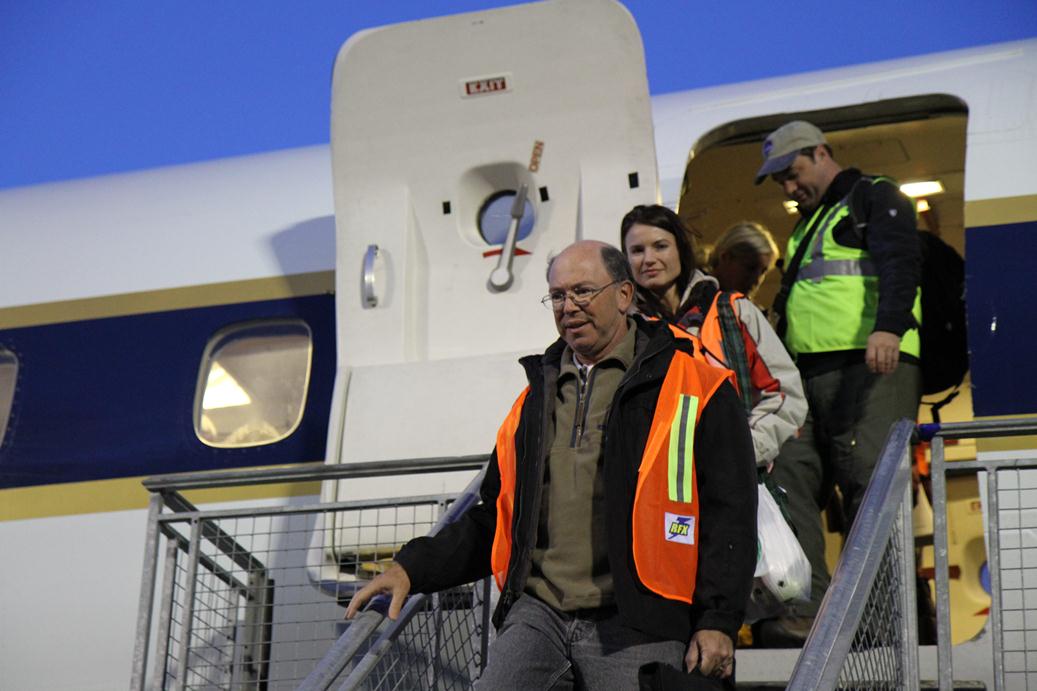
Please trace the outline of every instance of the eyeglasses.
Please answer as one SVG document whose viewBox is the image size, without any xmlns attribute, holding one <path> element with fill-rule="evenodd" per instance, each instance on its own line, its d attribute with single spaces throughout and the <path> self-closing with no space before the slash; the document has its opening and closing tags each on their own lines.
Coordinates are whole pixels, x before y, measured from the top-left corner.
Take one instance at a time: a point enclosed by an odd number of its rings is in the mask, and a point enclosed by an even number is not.
<svg viewBox="0 0 1037 691">
<path fill-rule="evenodd" d="M 578 307 L 585 307 L 605 289 L 623 281 L 614 281 L 598 288 L 593 288 L 581 286 L 565 291 L 555 291 L 542 298 L 541 302 L 547 309 L 556 310 L 562 309 L 567 299 L 571 300 L 574 305 Z"/>
</svg>

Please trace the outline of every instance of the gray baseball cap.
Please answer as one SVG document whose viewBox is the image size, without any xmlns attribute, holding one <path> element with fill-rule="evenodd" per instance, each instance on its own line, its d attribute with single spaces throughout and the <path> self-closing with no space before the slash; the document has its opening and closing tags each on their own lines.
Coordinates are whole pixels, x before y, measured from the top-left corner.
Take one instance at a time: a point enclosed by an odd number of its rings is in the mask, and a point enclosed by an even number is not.
<svg viewBox="0 0 1037 691">
<path fill-rule="evenodd" d="M 759 185 L 767 176 L 789 168 L 799 151 L 805 148 L 811 148 L 828 142 L 821 130 L 811 123 L 804 121 L 792 121 L 780 127 L 771 133 L 764 141 L 762 151 L 764 161 L 755 178 L 755 184 Z"/>
</svg>

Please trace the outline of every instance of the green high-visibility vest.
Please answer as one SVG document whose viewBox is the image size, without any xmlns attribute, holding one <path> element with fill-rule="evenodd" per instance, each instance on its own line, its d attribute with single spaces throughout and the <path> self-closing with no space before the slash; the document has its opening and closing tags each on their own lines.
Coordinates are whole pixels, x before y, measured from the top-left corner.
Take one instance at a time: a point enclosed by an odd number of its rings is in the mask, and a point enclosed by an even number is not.
<svg viewBox="0 0 1037 691">
<path fill-rule="evenodd" d="M 784 342 L 793 355 L 865 348 L 875 325 L 879 295 L 877 270 L 867 250 L 843 246 L 834 241 L 832 230 L 850 214 L 849 195 L 829 207 L 819 206 L 809 218 L 801 218 L 789 240 L 786 256 L 794 256 L 798 246 L 811 227 L 818 226 L 804 257 L 790 292 L 786 308 L 787 329 Z M 920 357 L 920 340 L 918 328 L 911 328 L 901 336 L 901 352 Z M 920 290 L 917 290 L 912 311 L 917 323 L 921 324 Z M 873 184 L 888 178 L 871 178 Z"/>
</svg>

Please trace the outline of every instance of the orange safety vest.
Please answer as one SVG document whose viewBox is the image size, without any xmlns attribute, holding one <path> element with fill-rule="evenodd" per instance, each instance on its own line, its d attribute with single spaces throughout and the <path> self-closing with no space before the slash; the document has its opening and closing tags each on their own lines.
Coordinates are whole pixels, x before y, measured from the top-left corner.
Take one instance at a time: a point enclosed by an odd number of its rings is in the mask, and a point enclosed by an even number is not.
<svg viewBox="0 0 1037 691">
<path fill-rule="evenodd" d="M 638 578 L 645 587 L 664 598 L 691 603 L 696 580 L 699 525 L 699 502 L 693 450 L 696 426 L 702 411 L 719 386 L 728 378 L 729 372 L 711 367 L 684 352 L 676 351 L 661 386 L 640 466 L 632 514 L 632 550 Z M 511 556 L 516 474 L 515 436 L 529 387 L 519 396 L 498 432 L 496 449 L 501 481 L 497 504 L 497 521 L 491 555 L 492 572 L 499 588 L 503 589 Z M 691 337 L 684 331 L 674 328 L 675 335 Z"/>
<path fill-rule="evenodd" d="M 699 330 L 699 340 L 704 351 L 704 358 L 710 365 L 731 369 L 732 364 L 723 360 L 726 352 L 723 345 L 723 337 L 719 314 L 719 301 L 725 293 L 718 290 L 715 295 L 704 320 Z M 740 329 L 739 311 L 736 302 L 744 296 L 740 293 L 732 292 L 728 293 L 731 309 Z M 736 377 L 732 377 L 732 383 L 741 396 L 743 392 Z"/>
<path fill-rule="evenodd" d="M 741 388 L 734 371 L 730 370 L 727 363 L 723 359 L 725 352 L 723 347 L 722 330 L 717 309 L 718 301 L 721 296 L 721 291 L 717 291 L 697 335 L 671 324 L 669 326 L 672 333 L 676 337 L 692 341 L 694 357 L 699 360 L 713 367 L 727 370 L 728 378 L 741 396 Z M 736 301 L 744 296 L 740 293 L 729 293 L 731 308 L 737 321 L 739 314 Z M 650 321 L 660 321 L 659 317 L 644 317 Z"/>
</svg>

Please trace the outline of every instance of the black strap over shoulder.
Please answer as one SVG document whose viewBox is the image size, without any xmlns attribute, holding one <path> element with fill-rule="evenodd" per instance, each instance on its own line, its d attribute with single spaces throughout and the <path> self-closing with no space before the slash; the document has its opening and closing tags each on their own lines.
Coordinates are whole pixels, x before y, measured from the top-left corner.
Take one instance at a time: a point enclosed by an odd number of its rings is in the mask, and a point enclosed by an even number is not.
<svg viewBox="0 0 1037 691">
<path fill-rule="evenodd" d="M 811 244 L 823 216 L 808 231 L 798 246 L 796 252 L 786 267 L 782 276 L 781 284 L 772 306 L 777 318 L 775 329 L 779 337 L 783 339 L 787 331 L 786 307 L 789 295 L 797 277 L 800 266 Z M 850 192 L 844 199 L 849 209 L 849 214 L 855 231 L 861 239 L 862 246 L 866 247 L 865 240 L 865 232 L 870 209 L 868 194 L 876 178 L 862 175 L 854 184 Z"/>
<path fill-rule="evenodd" d="M 848 210 L 854 232 L 861 241 L 863 249 L 867 247 L 866 240 L 866 230 L 870 213 L 870 207 L 869 194 L 875 181 L 872 176 L 861 176 L 854 184 L 850 192 L 847 196 L 847 202 Z"/>
<path fill-rule="evenodd" d="M 818 223 L 811 227 L 797 247 L 796 252 L 784 270 L 780 286 L 771 308 L 777 316 L 777 322 L 775 326 L 775 330 L 778 336 L 783 339 L 787 331 L 787 322 L 786 311 L 788 299 L 804 257 L 816 232 Z"/>
</svg>

